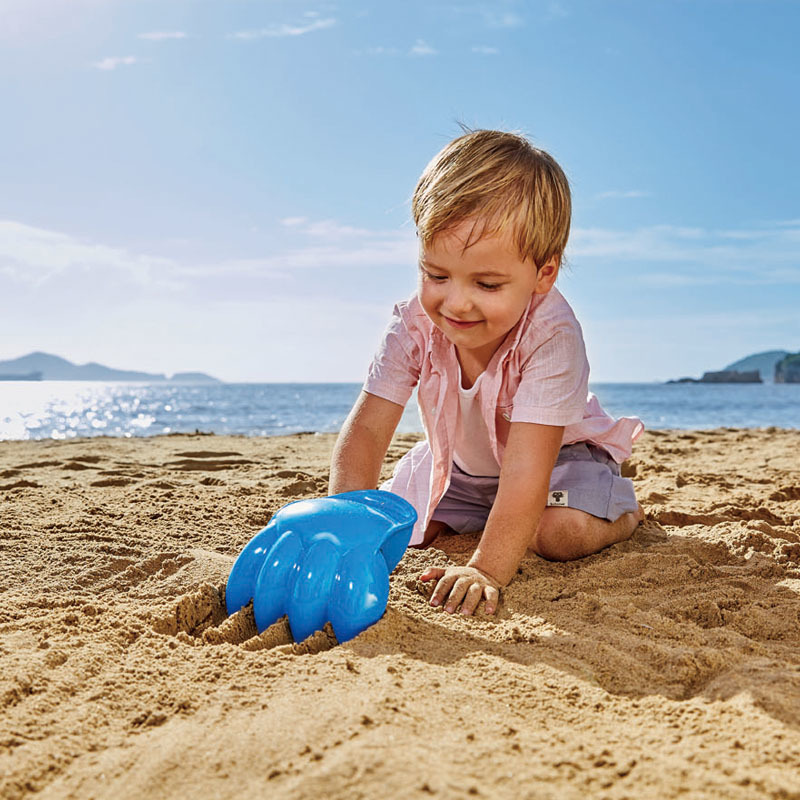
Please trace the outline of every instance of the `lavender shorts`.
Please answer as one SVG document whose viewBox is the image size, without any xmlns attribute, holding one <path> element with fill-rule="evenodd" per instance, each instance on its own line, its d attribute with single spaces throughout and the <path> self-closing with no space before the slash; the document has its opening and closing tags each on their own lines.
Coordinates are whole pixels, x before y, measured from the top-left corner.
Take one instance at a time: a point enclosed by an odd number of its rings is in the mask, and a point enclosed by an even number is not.
<svg viewBox="0 0 800 800">
<path fill-rule="evenodd" d="M 551 475 L 547 507 L 562 507 L 576 509 L 613 522 L 624 513 L 636 510 L 638 505 L 631 479 L 620 477 L 620 467 L 604 449 L 588 443 L 582 442 L 562 447 Z M 450 486 L 434 512 L 432 519 L 443 522 L 460 534 L 483 530 L 497 493 L 499 479 L 495 477 L 482 477 L 469 475 L 453 464 Z"/>
</svg>

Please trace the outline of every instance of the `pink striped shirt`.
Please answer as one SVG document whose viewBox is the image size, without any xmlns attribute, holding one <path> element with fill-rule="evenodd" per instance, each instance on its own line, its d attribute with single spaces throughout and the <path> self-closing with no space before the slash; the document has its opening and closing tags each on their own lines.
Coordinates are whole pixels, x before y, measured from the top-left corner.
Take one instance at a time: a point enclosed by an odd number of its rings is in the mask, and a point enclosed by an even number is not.
<svg viewBox="0 0 800 800">
<path fill-rule="evenodd" d="M 643 432 L 643 423 L 636 417 L 611 418 L 601 407 L 596 397 L 588 391 L 589 368 L 581 328 L 569 304 L 555 287 L 545 294 L 534 294 L 524 314 L 487 365 L 479 394 L 482 412 L 489 434 L 492 452 L 500 465 L 511 422 L 523 422 L 565 426 L 562 445 L 586 441 L 604 448 L 619 464 L 631 455 L 632 442 Z M 449 487 L 458 414 L 460 370 L 454 346 L 426 315 L 416 295 L 396 305 L 382 342 L 370 366 L 364 391 L 404 406 L 419 383 L 418 402 L 426 439 L 410 450 L 397 465 L 390 482 L 382 486 L 401 495 L 413 505 L 419 516 L 410 544 L 420 543 L 434 510 Z"/>
</svg>

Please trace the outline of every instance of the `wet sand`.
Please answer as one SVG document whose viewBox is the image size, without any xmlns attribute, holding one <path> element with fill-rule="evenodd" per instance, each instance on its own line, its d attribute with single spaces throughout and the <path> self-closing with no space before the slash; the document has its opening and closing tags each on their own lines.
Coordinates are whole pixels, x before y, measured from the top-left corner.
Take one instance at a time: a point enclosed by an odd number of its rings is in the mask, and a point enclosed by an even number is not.
<svg viewBox="0 0 800 800">
<path fill-rule="evenodd" d="M 507 590 L 497 617 L 463 618 L 429 606 L 418 576 L 427 566 L 466 562 L 477 537 L 443 537 L 429 551 L 409 551 L 393 575 L 388 610 L 381 622 L 340 646 L 328 630 L 295 644 L 283 620 L 258 636 L 249 609 L 225 618 L 224 583 L 236 554 L 286 501 L 325 494 L 332 436 L 301 435 L 267 439 L 176 434 L 147 438 L 0 443 L 0 796 L 55 798 L 469 798 L 800 798 L 800 430 L 648 431 L 623 471 L 633 478 L 647 517 L 630 541 L 569 565 L 528 558 Z M 395 438 L 384 475 L 417 436 Z"/>
</svg>

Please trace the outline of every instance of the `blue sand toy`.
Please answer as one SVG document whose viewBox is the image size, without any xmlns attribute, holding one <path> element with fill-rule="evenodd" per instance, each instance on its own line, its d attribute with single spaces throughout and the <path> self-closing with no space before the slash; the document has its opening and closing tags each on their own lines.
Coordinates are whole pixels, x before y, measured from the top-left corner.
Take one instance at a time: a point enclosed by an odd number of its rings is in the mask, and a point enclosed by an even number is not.
<svg viewBox="0 0 800 800">
<path fill-rule="evenodd" d="M 226 607 L 230 615 L 252 601 L 257 628 L 260 633 L 286 613 L 295 642 L 301 641 L 330 622 L 339 643 L 349 640 L 380 619 L 385 610 L 389 591 L 389 575 L 399 562 L 408 545 L 417 516 L 412 506 L 398 495 L 385 491 L 370 490 L 348 492 L 328 497 L 296 501 L 281 508 L 264 528 L 251 539 L 234 563 L 226 586 Z"/>
</svg>

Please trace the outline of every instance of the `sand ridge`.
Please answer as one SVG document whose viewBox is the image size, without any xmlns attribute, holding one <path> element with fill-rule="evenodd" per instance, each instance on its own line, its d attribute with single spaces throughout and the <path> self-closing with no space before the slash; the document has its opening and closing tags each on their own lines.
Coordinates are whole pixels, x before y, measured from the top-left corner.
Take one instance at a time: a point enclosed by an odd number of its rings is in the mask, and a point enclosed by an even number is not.
<svg viewBox="0 0 800 800">
<path fill-rule="evenodd" d="M 430 607 L 418 576 L 428 565 L 466 562 L 477 537 L 443 537 L 428 551 L 409 551 L 394 573 L 387 613 L 379 623 L 342 646 L 328 629 L 295 644 L 283 619 L 259 636 L 248 608 L 228 618 L 224 609 L 224 583 L 237 552 L 284 502 L 326 493 L 332 436 L 303 435 L 266 439 L 201 435 L 0 443 L 0 797 L 241 797 L 304 797 L 653 797 L 800 798 L 800 431 L 722 429 L 710 431 L 650 431 L 641 439 L 623 473 L 633 478 L 648 518 L 630 541 L 570 565 L 525 559 L 495 618 L 465 619 Z M 395 437 L 384 474 L 418 437 Z"/>
</svg>

